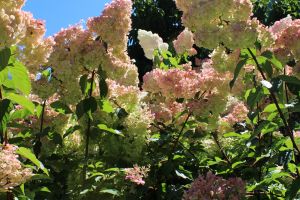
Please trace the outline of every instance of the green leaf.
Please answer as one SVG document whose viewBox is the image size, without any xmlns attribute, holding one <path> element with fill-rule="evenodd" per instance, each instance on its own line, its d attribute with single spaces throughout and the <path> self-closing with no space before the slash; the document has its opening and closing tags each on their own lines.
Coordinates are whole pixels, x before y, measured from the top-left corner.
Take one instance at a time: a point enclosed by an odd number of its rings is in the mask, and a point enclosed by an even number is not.
<svg viewBox="0 0 300 200">
<path fill-rule="evenodd" d="M 268 61 L 267 61 L 261 65 L 263 70 L 263 71 L 267 73 L 268 77 L 272 77 L 273 73 L 273 68 L 270 62 Z"/>
<path fill-rule="evenodd" d="M 231 137 L 235 137 L 243 139 L 249 139 L 251 136 L 251 134 L 247 133 L 243 133 L 243 134 L 232 132 L 228 132 L 230 133 L 226 133 L 222 136 L 226 138 Z"/>
<path fill-rule="evenodd" d="M 17 61 L 11 66 L 11 65 L 5 68 L 4 70 L 0 71 L 0 84 L 4 85 L 6 87 L 11 89 L 15 89 L 16 91 L 21 92 L 26 95 L 30 95 L 29 94 L 31 90 L 31 83 L 29 78 L 29 74 L 26 67 L 21 63 Z"/>
<path fill-rule="evenodd" d="M 250 91 L 247 98 L 247 104 L 252 110 L 253 108 L 256 104 L 257 103 L 261 100 L 264 94 L 263 95 L 263 91 L 261 87 L 256 87 L 258 88 L 254 88 L 251 90 Z"/>
<path fill-rule="evenodd" d="M 277 111 L 277 108 L 275 104 L 273 103 L 268 105 L 264 108 L 263 112 L 267 113 L 271 113 Z M 285 109 L 285 106 L 282 104 L 278 104 L 281 109 Z"/>
<path fill-rule="evenodd" d="M 296 196 L 300 188 L 300 179 L 299 177 L 293 181 L 291 185 L 288 189 L 286 193 L 286 199 L 292 200 L 295 199 Z"/>
<path fill-rule="evenodd" d="M 241 165 L 245 163 L 247 161 L 238 161 L 232 164 L 232 168 L 234 169 Z"/>
<path fill-rule="evenodd" d="M 116 196 L 120 196 L 120 192 L 118 190 L 114 189 L 104 189 L 99 192 L 101 193 L 105 193 L 110 194 Z"/>
<path fill-rule="evenodd" d="M 76 107 L 76 114 L 78 118 L 78 121 L 84 114 L 88 114 L 89 115 L 97 110 L 97 102 L 95 98 L 94 97 L 91 97 L 87 98 L 79 102 Z"/>
<path fill-rule="evenodd" d="M 285 83 L 289 83 L 300 86 L 300 81 L 297 77 L 284 75 L 281 75 L 276 78 L 282 79 L 280 80 L 287 82 Z"/>
<path fill-rule="evenodd" d="M 100 97 L 103 98 L 107 97 L 108 91 L 108 86 L 105 80 L 104 79 L 100 79 L 99 84 L 100 82 Z"/>
<path fill-rule="evenodd" d="M 81 127 L 78 125 L 76 125 L 71 127 L 64 133 L 63 138 L 64 138 L 78 130 L 80 130 Z"/>
<path fill-rule="evenodd" d="M 175 172 L 177 176 L 182 178 L 185 179 L 191 179 L 185 175 L 186 174 L 182 173 L 177 170 L 175 170 Z"/>
<path fill-rule="evenodd" d="M 108 91 L 108 86 L 106 82 L 107 75 L 105 71 L 101 69 L 103 68 L 99 67 L 98 71 L 99 79 L 100 95 L 101 98 L 103 98 L 107 97 Z"/>
<path fill-rule="evenodd" d="M 60 101 L 57 101 L 50 104 L 50 105 L 55 111 L 60 113 L 63 114 L 71 114 L 73 113 L 71 109 L 64 103 Z"/>
<path fill-rule="evenodd" d="M 79 83 L 81 90 L 82 94 L 84 95 L 88 94 L 88 88 L 87 84 L 88 86 L 87 82 L 88 76 L 89 75 L 85 74 L 81 76 L 79 82 Z"/>
<path fill-rule="evenodd" d="M 44 166 L 36 157 L 30 149 L 24 147 L 20 147 L 16 152 L 16 153 L 25 158 L 29 160 L 34 164 L 46 174 L 49 176 L 49 172 L 48 171 Z"/>
<path fill-rule="evenodd" d="M 118 130 L 117 130 L 107 127 L 107 125 L 103 124 L 98 124 L 97 127 L 101 130 L 111 133 L 124 137 L 124 135 Z"/>
<path fill-rule="evenodd" d="M 236 80 L 237 79 L 240 72 L 243 66 L 246 64 L 247 60 L 248 59 L 246 59 L 239 61 L 239 62 L 236 67 L 234 72 L 234 76 L 233 80 L 230 81 L 230 88 L 231 88 L 233 87 Z"/>
<path fill-rule="evenodd" d="M 99 102 L 99 103 L 101 110 L 107 113 L 113 113 L 115 111 L 109 100 L 105 99 L 104 99 Z"/>
<path fill-rule="evenodd" d="M 47 187 L 43 187 L 38 190 L 40 192 L 44 192 L 51 193 L 51 192 Z"/>
<path fill-rule="evenodd" d="M 8 115 L 8 114 L 12 108 L 11 101 L 8 99 L 2 99 L 4 100 L 0 100 L 0 123 L 3 120 L 6 115 Z"/>
<path fill-rule="evenodd" d="M 278 60 L 276 58 L 272 52 L 270 51 L 266 51 L 262 53 L 261 56 L 263 56 L 267 58 L 277 69 L 282 69 L 283 67 L 282 63 Z"/>
<path fill-rule="evenodd" d="M 6 67 L 8 66 L 9 60 L 11 55 L 11 51 L 10 48 L 6 47 L 0 51 L 0 71 L 1 71 Z"/>
<path fill-rule="evenodd" d="M 63 139 L 61 135 L 59 133 L 55 132 L 54 133 L 50 133 L 49 137 L 52 139 L 55 144 L 62 145 L 63 143 Z"/>
<path fill-rule="evenodd" d="M 27 109 L 22 109 L 18 110 L 13 110 L 15 111 L 11 113 L 10 116 L 10 120 L 12 121 L 18 119 L 24 119 L 28 117 L 30 114 L 31 116 L 31 112 Z"/>
<path fill-rule="evenodd" d="M 16 103 L 20 105 L 29 111 L 30 111 L 31 114 L 34 114 L 35 110 L 35 106 L 30 100 L 23 96 L 17 94 L 11 93 L 7 93 L 9 94 L 6 94 L 5 98 L 11 100 L 11 101 Z"/>
<path fill-rule="evenodd" d="M 5 132 L 7 125 L 7 124 L 9 120 L 9 113 L 13 107 L 13 106 L 10 100 L 6 99 L 0 101 L 0 135 L 4 135 L 2 134 Z"/>
</svg>

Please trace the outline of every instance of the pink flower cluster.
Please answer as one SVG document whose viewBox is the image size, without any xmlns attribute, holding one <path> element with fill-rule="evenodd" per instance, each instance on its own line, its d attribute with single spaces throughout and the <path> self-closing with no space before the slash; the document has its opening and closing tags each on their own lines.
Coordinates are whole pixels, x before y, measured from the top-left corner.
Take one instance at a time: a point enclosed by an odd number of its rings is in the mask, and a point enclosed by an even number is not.
<svg viewBox="0 0 300 200">
<path fill-rule="evenodd" d="M 194 42 L 193 33 L 187 29 L 183 30 L 178 36 L 176 40 L 173 41 L 173 44 L 177 54 L 182 54 L 186 52 L 191 56 L 197 54 L 197 52 L 193 47 Z"/>
<path fill-rule="evenodd" d="M 143 185 L 145 184 L 144 177 L 145 179 L 148 175 L 149 170 L 150 171 L 149 165 L 148 167 L 142 166 L 144 167 L 139 167 L 138 165 L 134 165 L 133 168 L 126 168 L 125 171 L 126 176 L 125 179 L 130 181 L 138 185 Z"/>
<path fill-rule="evenodd" d="M 155 119 L 158 121 L 166 123 L 171 121 L 175 115 L 179 113 L 184 111 L 184 105 L 175 101 L 170 101 L 172 102 L 164 102 L 166 103 L 161 102 L 156 104 L 150 104 L 150 109 L 154 114 Z"/>
<path fill-rule="evenodd" d="M 275 54 L 284 64 L 293 58 L 298 62 L 300 61 L 300 19 L 292 20 L 290 16 L 287 17 L 278 21 L 272 26 L 269 29 L 273 36 L 275 40 L 275 43 L 273 49 L 275 53 Z"/>
<path fill-rule="evenodd" d="M 195 115 L 200 115 L 207 116 L 211 113 L 217 116 L 224 111 L 226 100 L 229 90 L 229 81 L 231 77 L 230 73 L 219 74 L 212 66 L 212 60 L 206 59 L 202 61 L 198 71 L 192 69 L 185 66 L 185 70 L 177 69 L 161 70 L 163 69 L 156 69 L 146 74 L 143 78 L 144 82 L 143 86 L 143 90 L 149 93 L 147 100 L 149 107 L 155 116 L 156 120 L 167 122 L 171 120 L 177 114 L 187 109 Z M 185 100 L 181 103 L 176 102 L 176 99 L 183 99 Z"/>
<path fill-rule="evenodd" d="M 157 93 L 161 93 L 164 97 L 173 99 L 176 98 L 184 98 L 188 99 L 193 98 L 198 91 L 201 90 L 201 86 L 203 85 L 203 79 L 200 74 L 194 71 L 195 70 L 190 70 L 186 71 L 178 69 L 171 69 L 166 71 L 161 69 L 156 69 L 146 74 L 143 78 L 144 83 L 143 85 L 143 89 L 148 92 Z"/>
<path fill-rule="evenodd" d="M 16 148 L 18 147 L 8 144 L 7 145 L 2 147 L 0 151 L 0 182 L 0 192 L 6 192 L 11 190 L 15 187 L 29 180 L 33 175 L 32 171 L 30 168 L 26 168 L 22 166 L 21 162 L 18 159 L 18 155 L 14 152 L 18 149 Z"/>
<path fill-rule="evenodd" d="M 222 118 L 222 121 L 227 123 L 231 125 L 234 125 L 235 123 L 240 122 L 246 119 L 249 111 L 247 107 L 246 107 L 244 103 L 239 101 L 233 105 L 231 105 L 227 110 L 230 112 L 227 115 Z"/>
<path fill-rule="evenodd" d="M 192 184 L 190 189 L 184 193 L 183 198 L 183 200 L 215 200 L 213 199 L 224 200 L 230 199 L 233 200 L 239 200 L 244 198 L 245 196 L 245 182 L 240 178 L 230 178 L 227 180 L 222 178 L 215 175 L 211 172 L 207 172 L 206 176 L 199 176 Z"/>
</svg>

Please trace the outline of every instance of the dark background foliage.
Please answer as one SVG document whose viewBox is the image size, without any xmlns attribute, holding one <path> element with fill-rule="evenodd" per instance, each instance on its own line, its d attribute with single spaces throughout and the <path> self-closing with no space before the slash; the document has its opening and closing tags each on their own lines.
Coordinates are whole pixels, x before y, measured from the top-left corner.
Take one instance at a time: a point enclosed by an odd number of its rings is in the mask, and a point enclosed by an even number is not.
<svg viewBox="0 0 300 200">
<path fill-rule="evenodd" d="M 138 29 L 142 29 L 156 33 L 165 41 L 169 43 L 174 40 L 177 36 L 184 28 L 181 23 L 181 17 L 182 13 L 176 8 L 175 0 L 133 0 L 132 26 L 132 30 L 129 35 L 128 51 L 131 58 L 135 60 L 137 65 L 141 80 L 144 74 L 152 69 L 152 62 L 146 58 L 137 38 L 137 33 Z M 294 18 L 300 18 L 300 0 L 252 0 L 254 7 L 253 11 L 254 15 L 253 17 L 257 17 L 262 23 L 268 26 L 273 24 L 276 21 L 289 15 L 290 15 Z M 201 49 L 197 49 L 199 53 L 197 57 L 205 57 L 208 55 L 208 51 Z"/>
</svg>

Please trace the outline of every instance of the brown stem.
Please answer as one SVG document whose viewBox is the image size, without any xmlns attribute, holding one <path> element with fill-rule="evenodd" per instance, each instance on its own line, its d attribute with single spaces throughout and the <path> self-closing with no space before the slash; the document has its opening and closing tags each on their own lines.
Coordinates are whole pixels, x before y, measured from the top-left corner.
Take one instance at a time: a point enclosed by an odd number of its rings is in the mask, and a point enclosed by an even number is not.
<svg viewBox="0 0 300 200">
<path fill-rule="evenodd" d="M 86 179 L 86 177 L 88 162 L 89 148 L 90 132 L 91 124 L 91 120 L 89 116 L 88 119 L 86 133 L 86 137 L 85 152 L 85 156 L 84 163 L 85 161 L 83 168 L 83 181 L 87 180 Z M 92 97 L 93 87 L 94 80 L 95 76 L 95 70 L 93 70 L 91 80 L 91 84 L 89 92 L 89 97 Z"/>
<path fill-rule="evenodd" d="M 9 191 L 8 193 L 7 191 L 7 198 L 5 199 L 10 200 L 14 200 L 14 194 L 13 193 Z"/>
<path fill-rule="evenodd" d="M 4 134 L 2 131 L 1 138 L 2 141 L 0 142 L 3 142 L 5 147 L 8 143 L 8 138 L 7 131 L 4 129 L 3 128 Z M 4 99 L 3 98 L 2 94 L 1 85 L 0 87 L 0 100 Z"/>
<path fill-rule="evenodd" d="M 192 113 L 189 113 L 184 123 L 183 124 L 178 136 L 176 139 L 173 147 L 173 151 L 170 152 L 174 152 L 176 148 L 183 133 L 184 129 L 186 125 L 186 124 L 191 116 Z"/>
<path fill-rule="evenodd" d="M 275 94 L 272 90 L 269 89 L 271 99 L 272 99 L 275 105 L 280 117 L 282 120 L 285 127 L 286 132 L 287 131 L 290 138 L 293 144 L 294 149 L 297 151 L 298 155 L 300 155 L 300 151 L 294 139 L 293 132 L 285 118 L 283 113 L 280 107 L 279 108 L 279 104 Z M 265 75 L 264 74 L 260 65 L 257 60 L 255 55 L 253 53 L 249 47 L 248 50 L 256 64 L 259 71 L 264 80 L 267 80 Z"/>
<path fill-rule="evenodd" d="M 216 132 L 212 132 L 211 135 L 212 133 L 213 138 L 219 149 L 222 155 L 225 159 L 228 164 L 230 164 L 231 167 L 232 164 L 230 160 L 226 154 L 225 153 L 218 139 L 218 136 Z"/>
<path fill-rule="evenodd" d="M 40 123 L 39 134 L 36 136 L 35 141 L 34 152 L 36 156 L 37 157 L 38 157 L 41 151 L 41 137 L 43 130 L 44 118 L 45 114 L 46 100 L 44 100 L 42 105 L 42 109 Z"/>
</svg>

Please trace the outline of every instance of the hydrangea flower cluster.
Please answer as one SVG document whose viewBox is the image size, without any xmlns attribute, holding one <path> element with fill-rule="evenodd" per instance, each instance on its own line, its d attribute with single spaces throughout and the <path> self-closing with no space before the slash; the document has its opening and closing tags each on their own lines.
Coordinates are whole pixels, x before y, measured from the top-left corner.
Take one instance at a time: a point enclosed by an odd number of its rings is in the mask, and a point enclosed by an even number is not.
<svg viewBox="0 0 300 200">
<path fill-rule="evenodd" d="M 192 184 L 190 189 L 184 193 L 183 198 L 183 200 L 192 200 L 205 199 L 210 200 L 217 199 L 224 200 L 226 199 L 239 200 L 245 197 L 245 182 L 240 178 L 230 178 L 227 180 L 222 178 L 215 175 L 211 172 L 207 172 L 206 176 L 199 176 Z"/>
<path fill-rule="evenodd" d="M 196 0 L 190 1 L 180 0 L 176 0 L 177 7 L 183 12 L 182 21 L 185 27 L 189 28 L 194 33 L 197 46 L 213 49 L 217 47 L 221 43 L 231 49 L 252 47 L 258 36 L 256 28 L 257 24 L 250 19 L 252 12 L 252 5 L 250 0 L 227 0 L 223 1 L 213 0 L 209 1 L 205 0 Z"/>
<path fill-rule="evenodd" d="M 89 30 L 98 36 L 100 36 L 102 40 L 108 44 L 108 48 L 113 48 L 112 53 L 118 57 L 124 59 L 128 59 L 127 53 L 125 54 L 127 47 L 127 35 L 131 28 L 131 18 L 132 0 L 113 0 L 111 3 L 106 5 L 102 15 L 98 17 L 90 18 L 87 23 Z"/>
<path fill-rule="evenodd" d="M 18 160 L 18 156 L 16 153 L 17 147 L 9 144 L 6 144 L 8 145 L 2 147 L 0 151 L 0 182 L 0 192 L 6 192 L 12 190 L 13 188 L 22 184 L 29 180 L 33 175 L 32 171 L 30 168 L 26 168 L 22 166 L 20 161 Z"/>
<path fill-rule="evenodd" d="M 55 45 L 53 47 L 53 52 L 49 59 L 48 66 L 53 67 L 53 76 L 58 82 L 54 80 L 53 85 L 60 97 L 61 101 L 72 106 L 79 102 L 83 97 L 79 83 L 80 76 L 87 74 L 90 79 L 92 71 L 96 71 L 99 67 L 105 73 L 109 91 L 108 98 L 116 109 L 120 107 L 126 110 L 128 116 L 120 122 L 125 127 L 122 133 L 126 136 L 121 139 L 114 136 L 108 135 L 104 138 L 103 150 L 109 145 L 110 152 L 104 152 L 105 155 L 115 157 L 123 155 L 124 160 L 131 161 L 136 159 L 141 153 L 146 141 L 147 136 L 149 132 L 148 128 L 153 118 L 147 107 L 141 103 L 142 93 L 138 86 L 138 75 L 137 68 L 130 59 L 126 51 L 127 45 L 127 35 L 131 28 L 131 10 L 132 2 L 129 0 L 114 0 L 106 6 L 101 16 L 95 17 L 89 19 L 86 25 L 87 29 L 78 24 L 62 30 L 54 36 Z M 104 114 L 97 110 L 93 115 L 94 119 L 105 118 Z M 84 120 L 80 120 L 82 127 L 86 126 Z M 99 91 L 99 84 L 96 83 L 95 91 Z M 102 75 L 96 73 L 95 79 Z M 110 148 L 114 146 L 117 148 Z"/>
<path fill-rule="evenodd" d="M 108 78 L 116 80 L 121 84 L 128 85 L 137 85 L 138 81 L 138 75 L 136 67 L 132 63 L 129 58 L 126 51 L 127 39 L 127 35 L 131 27 L 131 21 L 130 19 L 132 2 L 128 0 L 115 0 L 110 4 L 106 6 L 102 15 L 98 17 L 90 18 L 87 23 L 88 29 L 84 30 L 80 24 L 62 30 L 54 36 L 55 44 L 53 48 L 54 50 L 49 59 L 49 66 L 52 66 L 54 70 L 54 76 L 61 81 L 63 86 L 59 88 L 59 93 L 64 101 L 69 104 L 74 104 L 82 97 L 79 83 L 79 78 L 82 74 L 90 72 L 100 67 L 105 71 Z"/>
<path fill-rule="evenodd" d="M 163 42 L 162 38 L 160 38 L 158 34 L 154 34 L 150 31 L 140 30 L 142 29 L 138 30 L 138 37 L 139 43 L 142 47 L 144 51 L 145 55 L 145 57 L 151 60 L 153 60 L 154 56 L 154 50 L 159 49 L 157 50 L 165 51 L 163 50 L 168 50 L 168 44 Z"/>
<path fill-rule="evenodd" d="M 186 28 L 186 29 L 181 32 L 178 36 L 176 40 L 173 41 L 173 44 L 177 54 L 182 54 L 186 52 L 191 56 L 197 54 L 197 52 L 193 47 L 194 42 L 193 33 Z"/>
<path fill-rule="evenodd" d="M 150 172 L 149 166 L 147 167 L 143 166 L 141 167 L 137 165 L 134 165 L 133 168 L 125 168 L 125 170 L 124 170 L 126 175 L 125 179 L 130 181 L 138 185 L 143 185 L 145 184 L 144 177 L 145 179 L 148 175 L 149 170 Z"/>
<path fill-rule="evenodd" d="M 144 100 L 148 102 L 150 108 L 155 116 L 156 120 L 160 121 L 164 120 L 168 121 L 177 114 L 187 109 L 195 115 L 209 116 L 212 112 L 216 117 L 225 110 L 226 100 L 229 90 L 229 86 L 228 84 L 231 77 L 229 73 L 220 74 L 212 67 L 212 60 L 207 59 L 202 62 L 199 71 L 194 70 L 190 67 L 185 66 L 185 69 L 180 69 L 172 68 L 168 70 L 156 69 L 146 74 L 143 78 L 143 87 L 144 91 L 148 92 L 148 98 Z M 184 99 L 184 101 L 180 103 L 175 101 L 179 99 Z"/>
<path fill-rule="evenodd" d="M 293 59 L 295 59 L 297 67 L 295 71 L 299 71 L 300 65 L 300 20 L 298 19 L 294 20 L 289 16 L 285 17 L 287 18 L 282 19 L 279 21 L 275 22 L 275 24 L 269 28 L 269 30 L 272 34 L 275 40 L 275 43 L 273 47 L 273 50 L 275 54 L 283 63 L 287 63 L 289 61 Z"/>
<path fill-rule="evenodd" d="M 31 13 L 21 10 L 25 2 L 24 0 L 1 0 L 0 3 L 1 10 L 0 11 L 0 28 L 1 32 L 0 43 L 0 49 L 6 46 L 10 47 L 11 46 L 16 45 L 19 47 L 17 52 L 19 58 L 32 72 L 39 68 L 39 66 L 45 64 L 47 61 L 47 59 L 51 52 L 53 43 L 53 39 L 51 37 L 44 39 L 45 30 L 45 26 L 44 22 L 40 20 L 34 19 Z"/>
<path fill-rule="evenodd" d="M 240 50 L 241 49 L 237 49 L 230 53 L 227 53 L 226 48 L 223 46 L 218 46 L 218 47 L 214 49 L 214 50 L 210 55 L 211 58 L 213 63 L 214 69 L 221 72 L 229 71 L 232 72 L 235 68 L 238 62 L 239 62 Z"/>
<path fill-rule="evenodd" d="M 225 114 L 219 121 L 219 125 L 218 129 L 220 133 L 224 133 L 230 131 L 231 131 L 231 127 L 235 124 L 239 122 L 243 122 L 247 117 L 249 110 L 246 106 L 244 102 L 241 101 L 234 97 L 228 97 L 228 101 L 226 107 Z"/>
</svg>

